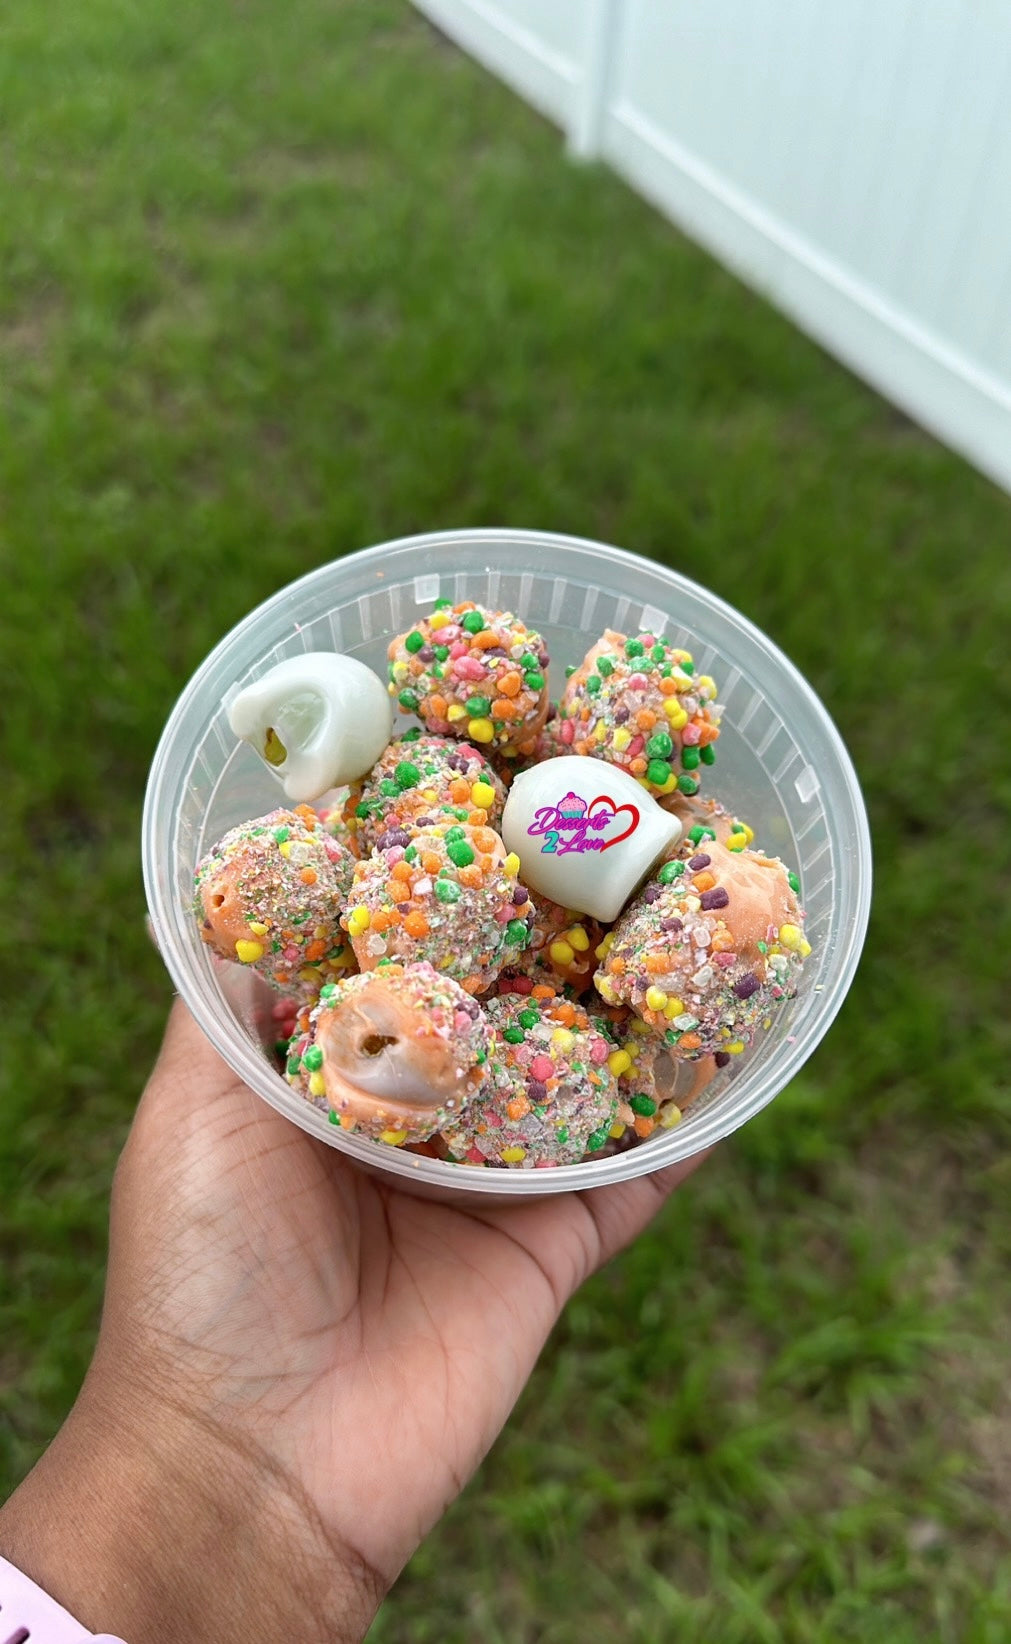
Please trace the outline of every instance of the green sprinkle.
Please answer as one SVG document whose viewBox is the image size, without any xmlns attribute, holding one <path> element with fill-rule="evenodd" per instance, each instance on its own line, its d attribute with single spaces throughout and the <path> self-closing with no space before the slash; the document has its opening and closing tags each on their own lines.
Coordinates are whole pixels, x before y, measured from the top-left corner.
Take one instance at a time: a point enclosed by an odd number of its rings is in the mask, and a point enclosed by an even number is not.
<svg viewBox="0 0 1011 1644">
<path fill-rule="evenodd" d="M 518 1026 L 509 1026 L 503 1030 L 502 1036 L 508 1043 L 515 1044 L 523 1043 L 525 1036 L 523 1029 Z"/>
<path fill-rule="evenodd" d="M 440 644 L 434 646 L 433 649 L 435 658 L 438 662 L 443 663 L 448 660 L 449 654 L 449 647 L 445 645 Z"/>
<path fill-rule="evenodd" d="M 465 808 L 452 808 L 450 812 L 460 824 L 466 822 L 470 813 Z"/>
<path fill-rule="evenodd" d="M 592 1152 L 601 1150 L 608 1140 L 610 1132 L 610 1125 L 606 1125 L 591 1134 L 588 1139 L 587 1144 L 587 1149 Z"/>
<path fill-rule="evenodd" d="M 406 848 L 404 852 L 404 860 L 408 861 L 412 865 L 418 858 L 418 851 L 415 844 L 411 843 Z"/>
<path fill-rule="evenodd" d="M 537 670 L 539 666 L 537 658 L 529 650 L 520 657 L 519 665 L 524 673 L 528 673 L 532 670 Z"/>
<path fill-rule="evenodd" d="M 491 699 L 486 696 L 478 694 L 468 699 L 465 705 L 468 713 L 474 717 L 487 717 L 491 711 Z"/>
<path fill-rule="evenodd" d="M 654 663 L 660 664 L 665 660 L 666 650 L 664 646 L 658 643 L 652 649 L 650 653 L 651 659 Z"/>
<path fill-rule="evenodd" d="M 700 757 L 702 762 L 707 765 L 711 765 L 715 763 L 716 757 L 715 747 L 711 744 L 707 744 L 700 749 Z"/>
<path fill-rule="evenodd" d="M 398 795 L 400 791 L 398 784 L 393 778 L 383 778 L 379 785 L 379 793 L 384 797 L 394 797 Z"/>
<path fill-rule="evenodd" d="M 422 734 L 421 728 L 416 726 L 406 730 L 400 738 L 401 743 L 413 743 L 419 740 Z"/>
<path fill-rule="evenodd" d="M 395 766 L 394 774 L 396 785 L 401 791 L 409 789 L 417 785 L 421 778 L 421 773 L 417 765 L 410 761 L 401 761 Z"/>
<path fill-rule="evenodd" d="M 476 634 L 482 631 L 486 625 L 484 619 L 477 610 L 468 612 L 462 617 L 461 625 L 466 631 L 472 634 Z"/>
<path fill-rule="evenodd" d="M 525 676 L 525 682 L 528 688 L 534 691 L 538 691 L 542 689 L 545 682 L 543 674 L 538 671 L 528 671 Z"/>
<path fill-rule="evenodd" d="M 683 861 L 673 860 L 662 865 L 657 876 L 660 883 L 666 885 L 683 876 L 685 870 Z"/>
<path fill-rule="evenodd" d="M 323 1064 L 323 1051 L 318 1045 L 313 1045 L 306 1050 L 302 1058 L 302 1064 L 306 1071 L 311 1072 L 319 1071 Z"/>
<path fill-rule="evenodd" d="M 676 1045 L 682 1036 L 680 1030 L 668 1029 L 664 1035 L 665 1042 L 670 1045 Z"/>
<path fill-rule="evenodd" d="M 273 831 L 273 838 L 279 844 L 286 842 L 290 836 L 290 829 L 286 826 L 281 826 Z"/>
<path fill-rule="evenodd" d="M 699 825 L 690 830 L 688 837 L 690 842 L 697 845 L 705 838 L 716 840 L 716 835 L 715 831 L 707 826 Z"/>
<path fill-rule="evenodd" d="M 668 760 L 673 751 L 674 747 L 673 739 L 667 732 L 660 732 L 650 737 L 646 744 L 645 751 L 648 758 Z"/>
<path fill-rule="evenodd" d="M 598 694 L 601 688 L 602 683 L 601 676 L 594 674 L 590 674 L 585 681 L 585 688 L 588 694 Z"/>
<path fill-rule="evenodd" d="M 571 678 L 573 674 L 577 671 L 577 664 L 567 664 L 564 671 L 566 680 L 567 679 Z"/>
<path fill-rule="evenodd" d="M 540 1021 L 540 1016 L 538 1011 L 533 1009 L 526 1009 L 520 1012 L 517 1019 L 523 1028 L 528 1029 L 535 1027 Z"/>
<path fill-rule="evenodd" d="M 405 689 L 398 694 L 398 702 L 402 708 L 408 711 L 412 711 L 416 710 L 419 704 L 419 698 L 413 690 Z"/>
<path fill-rule="evenodd" d="M 298 1055 L 288 1056 L 286 1064 L 286 1072 L 288 1076 L 293 1077 L 297 1075 L 301 1069 L 301 1059 Z"/>
<path fill-rule="evenodd" d="M 333 998 L 337 992 L 336 983 L 327 983 L 321 988 L 319 998 L 321 1003 L 329 1003 Z M 337 950 L 338 952 L 343 951 L 343 948 Z"/>
<path fill-rule="evenodd" d="M 452 608 L 452 600 L 448 598 L 440 598 L 433 604 L 433 610 L 435 611 Z"/>
<path fill-rule="evenodd" d="M 636 1114 L 646 1117 L 652 1116 L 657 1110 L 657 1103 L 644 1094 L 637 1094 L 630 1098 L 629 1105 Z"/>
<path fill-rule="evenodd" d="M 454 881 L 440 876 L 435 883 L 434 890 L 436 899 L 445 904 L 451 904 L 459 901 L 462 894 L 461 887 Z"/>
<path fill-rule="evenodd" d="M 408 652 L 415 653 L 424 647 L 425 639 L 423 635 L 417 630 L 413 630 L 406 637 L 404 643 Z"/>
<path fill-rule="evenodd" d="M 596 663 L 598 673 L 604 678 L 608 678 L 614 671 L 615 664 L 608 656 L 599 656 Z"/>
<path fill-rule="evenodd" d="M 477 1065 L 481 1065 L 485 1064 L 488 1058 L 487 1051 L 480 1049 L 475 1056 L 475 1061 Z"/>
<path fill-rule="evenodd" d="M 682 671 L 690 676 L 694 674 L 695 665 L 693 661 L 690 657 L 681 661 L 679 665 Z"/>
<path fill-rule="evenodd" d="M 505 928 L 505 940 L 508 945 L 525 946 L 529 937 L 528 928 L 524 920 L 515 919 L 508 922 Z"/>
<path fill-rule="evenodd" d="M 669 763 L 662 759 L 651 759 L 648 764 L 646 774 L 647 780 L 654 785 L 662 787 L 667 781 L 671 774 L 671 768 Z"/>
<path fill-rule="evenodd" d="M 340 1121 L 339 1115 L 331 1108 L 328 1112 L 328 1119 L 331 1124 L 339 1125 Z"/>
<path fill-rule="evenodd" d="M 758 940 L 756 945 L 759 951 L 763 954 L 768 953 L 768 944 L 762 940 Z"/>
<path fill-rule="evenodd" d="M 569 1139 L 569 1129 L 565 1126 L 560 1126 L 556 1132 L 556 1137 L 559 1143 L 567 1143 Z"/>
<path fill-rule="evenodd" d="M 395 682 L 395 669 L 394 665 L 391 661 L 387 666 L 387 674 L 388 680 L 391 684 Z"/>
<path fill-rule="evenodd" d="M 680 792 L 688 796 L 694 796 L 699 790 L 700 783 L 690 775 L 684 774 L 677 779 L 677 786 Z"/>
<path fill-rule="evenodd" d="M 799 896 L 801 892 L 801 886 L 799 878 L 793 871 L 788 871 L 787 877 L 790 887 L 794 894 Z"/>
<path fill-rule="evenodd" d="M 447 845 L 459 840 L 463 840 L 465 836 L 463 828 L 458 826 L 453 826 L 448 828 L 444 837 Z"/>
<path fill-rule="evenodd" d="M 681 755 L 681 759 L 683 767 L 688 770 L 692 770 L 697 769 L 700 763 L 700 749 L 696 746 L 687 745 L 682 748 Z"/>
<path fill-rule="evenodd" d="M 630 659 L 641 657 L 645 654 L 645 648 L 642 642 L 637 639 L 630 639 L 626 642 L 625 649 L 626 657 Z"/>
<path fill-rule="evenodd" d="M 447 842 L 447 854 L 452 862 L 459 868 L 471 865 L 475 859 L 475 851 L 464 837 Z"/>
</svg>

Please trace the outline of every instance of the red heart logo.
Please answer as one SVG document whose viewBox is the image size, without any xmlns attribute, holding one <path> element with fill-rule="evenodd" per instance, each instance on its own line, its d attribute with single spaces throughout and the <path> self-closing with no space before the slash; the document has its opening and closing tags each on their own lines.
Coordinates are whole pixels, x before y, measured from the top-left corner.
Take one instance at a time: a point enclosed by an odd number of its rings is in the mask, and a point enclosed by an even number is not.
<svg viewBox="0 0 1011 1644">
<path fill-rule="evenodd" d="M 597 805 L 604 805 L 609 807 L 614 817 L 624 812 L 630 813 L 632 819 L 625 831 L 607 840 L 602 847 L 603 852 L 630 836 L 638 825 L 640 818 L 640 813 L 637 807 L 631 804 L 616 805 L 609 796 L 601 795 L 592 800 L 588 808 L 588 819 L 592 814 Z"/>
</svg>

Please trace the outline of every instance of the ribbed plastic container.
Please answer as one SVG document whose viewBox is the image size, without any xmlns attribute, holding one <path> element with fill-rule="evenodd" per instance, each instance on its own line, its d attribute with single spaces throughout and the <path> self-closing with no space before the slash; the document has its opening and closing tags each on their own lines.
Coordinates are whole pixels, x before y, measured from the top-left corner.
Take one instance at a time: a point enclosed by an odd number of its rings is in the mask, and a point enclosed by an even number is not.
<svg viewBox="0 0 1011 1644">
<path fill-rule="evenodd" d="M 436 533 L 389 542 L 323 566 L 277 593 L 226 636 L 191 679 L 173 711 L 153 760 L 143 818 L 143 870 L 154 933 L 176 986 L 212 1043 L 247 1084 L 286 1117 L 327 1144 L 423 1193 L 513 1198 L 617 1183 L 686 1158 L 730 1134 L 772 1100 L 808 1058 L 831 1024 L 851 983 L 865 937 L 871 889 L 871 841 L 857 779 L 839 734 L 812 690 L 786 657 L 746 619 L 697 584 L 654 563 L 608 545 L 544 533 L 495 529 Z M 385 673 L 387 642 L 445 596 L 514 611 L 545 637 L 551 657 L 551 687 L 558 695 L 567 663 L 577 663 L 604 629 L 653 632 L 692 652 L 698 670 L 715 676 L 724 710 L 717 760 L 702 785 L 755 828 L 757 845 L 799 872 L 812 952 L 804 967 L 799 995 L 776 1012 L 771 1028 L 723 1071 L 678 1125 L 617 1156 L 546 1170 L 482 1169 L 427 1159 L 344 1132 L 292 1091 L 268 1059 L 269 1013 L 249 971 L 214 960 L 200 939 L 192 910 L 193 872 L 200 857 L 228 828 L 284 802 L 280 786 L 248 746 L 235 741 L 222 704 L 227 694 L 259 677 L 282 659 L 306 651 L 336 649 Z"/>
</svg>

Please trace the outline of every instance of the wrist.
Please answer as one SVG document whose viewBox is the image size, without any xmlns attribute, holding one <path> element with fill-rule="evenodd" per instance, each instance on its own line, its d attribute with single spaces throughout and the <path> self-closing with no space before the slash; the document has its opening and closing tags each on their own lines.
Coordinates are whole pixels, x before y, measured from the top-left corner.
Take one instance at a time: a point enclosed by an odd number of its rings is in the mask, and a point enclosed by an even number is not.
<svg viewBox="0 0 1011 1644">
<path fill-rule="evenodd" d="M 289 1635 L 309 1643 L 346 1644 L 363 1639 L 384 1591 L 376 1575 L 346 1548 L 332 1546 L 308 1506 L 276 1468 L 165 1401 L 115 1397 L 92 1375 L 71 1415 L 42 1459 L 0 1512 L 0 1552 L 92 1631 L 119 1634 L 130 1644 L 234 1644 L 257 1644 Z"/>
</svg>

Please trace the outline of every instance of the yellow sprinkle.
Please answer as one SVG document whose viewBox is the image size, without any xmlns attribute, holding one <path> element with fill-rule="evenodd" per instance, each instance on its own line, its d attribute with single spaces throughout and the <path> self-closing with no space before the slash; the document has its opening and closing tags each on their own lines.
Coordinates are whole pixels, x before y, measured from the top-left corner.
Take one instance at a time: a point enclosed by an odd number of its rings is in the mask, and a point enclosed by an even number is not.
<svg viewBox="0 0 1011 1644">
<path fill-rule="evenodd" d="M 278 844 L 279 851 L 286 860 L 291 858 L 291 840 L 286 840 Z"/>
<path fill-rule="evenodd" d="M 575 955 L 573 948 L 565 940 L 556 940 L 550 944 L 549 955 L 552 961 L 556 964 L 564 966 L 570 965 L 574 961 Z"/>
<path fill-rule="evenodd" d="M 448 707 L 447 714 L 447 720 L 453 723 L 457 723 L 466 717 L 466 710 L 461 704 L 453 703 Z"/>
<path fill-rule="evenodd" d="M 613 1075 L 618 1078 L 632 1066 L 632 1058 L 625 1050 L 619 1049 L 611 1053 L 608 1058 L 608 1065 Z"/>
<path fill-rule="evenodd" d="M 673 791 L 677 785 L 677 779 L 672 771 L 665 782 L 657 791 L 662 795 L 666 795 Z"/>
<path fill-rule="evenodd" d="M 267 924 L 260 922 L 250 922 L 248 927 L 256 936 L 262 936 L 267 934 L 269 928 Z"/>
<path fill-rule="evenodd" d="M 745 836 L 746 840 L 749 845 L 754 841 L 754 830 L 746 823 L 735 817 L 732 823 L 734 831 L 742 832 Z"/>
<path fill-rule="evenodd" d="M 609 1136 L 613 1139 L 619 1139 L 625 1133 L 626 1125 L 620 1121 L 616 1121 L 610 1126 Z"/>
<path fill-rule="evenodd" d="M 595 956 L 599 959 L 603 960 L 608 954 L 615 940 L 613 931 L 609 931 L 604 937 L 599 945 L 595 948 Z"/>
<path fill-rule="evenodd" d="M 317 925 L 313 930 L 313 937 L 318 940 L 325 939 L 330 935 L 330 929 L 325 925 Z"/>
<path fill-rule="evenodd" d="M 744 1041 L 737 1039 L 726 1044 L 725 1048 L 729 1054 L 735 1055 L 740 1054 L 746 1049 Z"/>
<path fill-rule="evenodd" d="M 308 1083 L 309 1093 L 314 1097 L 318 1097 L 325 1094 L 325 1082 L 322 1072 L 318 1071 L 314 1071 L 310 1075 Z"/>
<path fill-rule="evenodd" d="M 387 686 L 388 693 L 392 696 L 397 694 L 397 688 L 394 682 L 390 682 Z"/>
<path fill-rule="evenodd" d="M 238 958 L 242 963 L 249 964 L 254 963 L 262 957 L 265 951 L 263 946 L 260 942 L 239 939 L 235 944 L 235 950 Z"/>
<path fill-rule="evenodd" d="M 665 991 L 652 984 L 646 991 L 646 1004 L 652 1011 L 662 1011 L 667 1003 L 668 997 Z"/>
<path fill-rule="evenodd" d="M 803 934 L 799 927 L 791 923 L 786 923 L 779 928 L 778 937 L 783 946 L 793 951 L 799 951 L 804 939 Z"/>
<path fill-rule="evenodd" d="M 489 810 L 493 804 L 495 799 L 495 791 L 489 783 L 479 780 L 474 782 L 471 789 L 471 798 L 474 805 Z"/>
<path fill-rule="evenodd" d="M 711 676 L 704 674 L 698 677 L 697 684 L 700 692 L 707 692 L 714 697 L 717 693 L 717 689 L 715 681 Z"/>
<path fill-rule="evenodd" d="M 688 722 L 688 715 L 675 695 L 664 699 L 663 710 L 669 721 L 670 728 L 676 730 L 681 728 Z"/>
<path fill-rule="evenodd" d="M 495 733 L 493 722 L 484 716 L 468 720 L 468 734 L 471 738 L 479 743 L 488 743 L 493 741 Z"/>
<path fill-rule="evenodd" d="M 736 852 L 743 851 L 747 845 L 747 838 L 743 831 L 735 831 L 729 835 L 726 842 L 728 851 Z"/>
<path fill-rule="evenodd" d="M 320 979 L 319 971 L 316 966 L 310 965 L 301 968 L 297 973 L 299 980 L 310 984 L 314 984 L 318 987 Z"/>
<path fill-rule="evenodd" d="M 660 1127 L 665 1129 L 672 1128 L 681 1122 L 682 1116 L 681 1110 L 672 1102 L 667 1102 L 662 1106 L 659 1118 Z"/>
<path fill-rule="evenodd" d="M 576 1043 L 575 1037 L 568 1029 L 560 1027 L 552 1031 L 551 1042 L 558 1050 L 564 1054 L 571 1052 Z"/>
<path fill-rule="evenodd" d="M 518 874 L 520 866 L 520 859 L 516 853 L 511 852 L 504 858 L 503 868 L 506 874 L 511 877 Z"/>
<path fill-rule="evenodd" d="M 575 951 L 582 952 L 588 951 L 589 945 L 589 938 L 584 928 L 580 925 L 573 925 L 565 934 L 564 938 Z"/>
<path fill-rule="evenodd" d="M 437 631 L 449 624 L 451 619 L 448 613 L 444 610 L 440 610 L 433 613 L 429 619 L 429 626 L 431 630 Z"/>
<path fill-rule="evenodd" d="M 419 791 L 422 798 L 428 803 L 433 803 L 437 801 L 438 797 L 437 791 L 430 787 Z"/>
<path fill-rule="evenodd" d="M 612 747 L 619 752 L 624 751 L 630 744 L 632 739 L 631 735 L 625 727 L 618 727 L 614 732 L 612 739 Z"/>
<path fill-rule="evenodd" d="M 607 733 L 607 725 L 602 719 L 597 725 L 594 734 L 594 739 L 597 743 L 601 743 L 606 739 Z"/>
<path fill-rule="evenodd" d="M 408 1132 L 403 1129 L 387 1129 L 381 1133 L 379 1139 L 386 1144 L 394 1146 L 401 1146 L 407 1139 Z"/>
<path fill-rule="evenodd" d="M 669 997 L 663 1011 L 668 1018 L 672 1019 L 685 1013 L 685 1006 L 680 997 Z"/>
<path fill-rule="evenodd" d="M 500 1156 L 503 1162 L 510 1163 L 520 1163 L 526 1156 L 526 1149 L 520 1146 L 511 1146 L 506 1148 L 502 1149 Z"/>
<path fill-rule="evenodd" d="M 807 958 L 810 954 L 812 950 L 811 945 L 805 938 L 802 941 L 797 951 L 799 952 L 802 958 Z"/>
<path fill-rule="evenodd" d="M 595 985 L 597 990 L 603 999 L 608 1003 L 613 1004 L 617 1002 L 617 996 L 613 985 L 606 976 L 599 976 L 594 978 Z"/>
<path fill-rule="evenodd" d="M 368 928 L 371 922 L 370 910 L 365 905 L 359 905 L 349 911 L 347 918 L 348 931 L 352 936 L 361 934 Z"/>
<path fill-rule="evenodd" d="M 409 664 L 403 660 L 397 660 L 393 666 L 393 670 L 394 680 L 399 684 L 403 684 L 409 674 Z"/>
<path fill-rule="evenodd" d="M 631 1031 L 636 1035 L 644 1036 L 652 1032 L 652 1028 L 646 1023 L 636 1016 L 630 1024 Z"/>
</svg>

